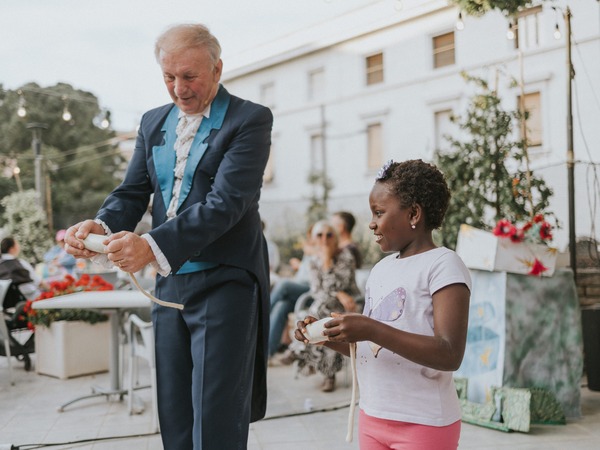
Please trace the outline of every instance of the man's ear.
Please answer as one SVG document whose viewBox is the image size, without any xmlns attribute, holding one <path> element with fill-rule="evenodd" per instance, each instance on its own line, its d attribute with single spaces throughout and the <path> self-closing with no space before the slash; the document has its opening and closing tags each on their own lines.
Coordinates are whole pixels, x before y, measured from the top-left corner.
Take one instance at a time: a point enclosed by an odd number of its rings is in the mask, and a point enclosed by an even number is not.
<svg viewBox="0 0 600 450">
<path fill-rule="evenodd" d="M 222 73 L 222 68 L 223 66 L 222 59 L 219 59 L 218 63 L 215 65 L 214 72 L 215 82 L 221 81 L 220 80 Z"/>
</svg>

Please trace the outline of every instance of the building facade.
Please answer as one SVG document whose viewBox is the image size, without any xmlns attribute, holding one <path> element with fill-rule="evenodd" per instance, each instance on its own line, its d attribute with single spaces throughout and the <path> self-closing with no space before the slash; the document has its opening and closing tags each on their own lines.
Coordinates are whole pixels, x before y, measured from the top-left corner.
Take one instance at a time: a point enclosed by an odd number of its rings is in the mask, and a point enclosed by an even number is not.
<svg viewBox="0 0 600 450">
<path fill-rule="evenodd" d="M 598 238 L 595 229 L 600 190 L 595 168 L 600 159 L 600 3 L 595 0 L 541 2 L 522 12 L 511 22 L 499 12 L 491 12 L 478 19 L 462 14 L 462 23 L 457 23 L 459 9 L 445 0 L 404 0 L 400 9 L 394 1 L 382 0 L 325 23 L 292 34 L 226 61 L 223 83 L 234 94 L 270 106 L 275 116 L 271 157 L 265 176 L 260 210 L 273 234 L 303 228 L 310 199 L 326 196 L 329 211 L 345 209 L 356 214 L 359 228 L 369 223 L 368 196 L 378 169 L 389 159 L 400 160 L 420 158 L 431 162 L 436 149 L 450 149 L 445 135 L 464 138 L 449 116 L 463 114 L 476 87 L 464 81 L 461 71 L 485 79 L 498 93 L 506 110 L 517 110 L 521 94 L 528 113 L 527 136 L 530 143 L 530 166 L 536 175 L 544 178 L 554 191 L 550 207 L 564 226 L 555 233 L 555 242 L 562 251 L 568 245 L 568 210 L 567 153 L 569 129 L 573 130 L 576 236 Z M 565 12 L 568 3 L 571 13 L 571 59 L 575 74 L 569 98 Z M 566 116 L 570 102 L 573 116 L 572 129 Z M 332 183 L 324 194 L 321 181 L 323 177 Z"/>
</svg>

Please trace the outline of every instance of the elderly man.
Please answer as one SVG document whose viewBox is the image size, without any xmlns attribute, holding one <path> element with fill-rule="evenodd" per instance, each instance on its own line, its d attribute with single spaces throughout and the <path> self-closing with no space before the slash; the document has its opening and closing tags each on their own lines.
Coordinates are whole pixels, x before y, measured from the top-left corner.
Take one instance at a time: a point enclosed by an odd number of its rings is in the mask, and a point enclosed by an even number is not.
<svg viewBox="0 0 600 450">
<path fill-rule="evenodd" d="M 269 156 L 272 115 L 269 109 L 231 95 L 219 84 L 222 68 L 219 42 L 202 24 L 172 26 L 158 38 L 154 52 L 173 103 L 149 111 L 142 117 L 135 150 L 123 182 L 108 196 L 94 220 L 87 220 L 69 228 L 65 239 L 68 251 L 76 257 L 89 257 L 97 255 L 84 248 L 82 241 L 89 233 L 106 234 L 105 247 L 107 259 L 127 272 L 136 272 L 149 263 L 157 268 L 156 296 L 164 300 L 183 304 L 182 310 L 155 305 L 152 311 L 156 343 L 159 416 L 164 449 L 244 449 L 247 445 L 249 422 L 263 418 L 266 407 L 266 362 L 269 304 L 269 272 L 266 243 L 261 228 L 258 206 L 264 169 Z M 152 230 L 140 237 L 131 232 L 144 213 L 152 194 Z"/>
</svg>

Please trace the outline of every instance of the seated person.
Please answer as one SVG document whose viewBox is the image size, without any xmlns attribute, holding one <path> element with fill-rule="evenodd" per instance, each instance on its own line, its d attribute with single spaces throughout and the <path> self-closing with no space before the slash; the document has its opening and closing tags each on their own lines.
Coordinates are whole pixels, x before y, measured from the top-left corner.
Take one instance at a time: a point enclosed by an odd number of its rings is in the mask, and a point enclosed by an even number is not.
<svg viewBox="0 0 600 450">
<path fill-rule="evenodd" d="M 41 293 L 40 289 L 45 289 L 48 287 L 37 274 L 32 266 L 25 260 L 18 258 L 20 251 L 20 245 L 13 237 L 8 237 L 3 239 L 0 243 L 1 256 L 0 257 L 0 279 L 11 279 L 26 299 L 31 300 L 37 298 Z"/>
<path fill-rule="evenodd" d="M 313 302 L 309 308 L 309 315 L 319 319 L 330 317 L 332 312 L 352 312 L 356 311 L 355 297 L 359 296 L 359 291 L 355 279 L 355 259 L 347 248 L 339 248 L 337 234 L 333 226 L 327 221 L 319 221 L 313 227 L 312 234 L 316 247 L 316 255 L 310 262 L 310 293 L 313 298 Z M 324 346 L 318 345 L 305 345 L 300 342 L 294 342 L 293 354 L 298 363 L 298 368 L 301 373 L 308 375 L 318 371 L 324 375 L 323 392 L 332 392 L 335 388 L 335 374 L 342 368 L 343 360 L 340 354 Z"/>
<path fill-rule="evenodd" d="M 265 235 L 265 239 L 267 244 L 268 256 L 269 262 L 270 280 L 271 288 L 276 283 L 279 278 L 278 272 L 280 263 L 280 255 L 279 250 L 276 243 L 269 238 L 269 237 Z M 264 221 L 261 221 L 263 235 L 266 228 L 266 225 Z"/>
<path fill-rule="evenodd" d="M 301 261 L 296 258 L 290 259 L 290 264 L 296 271 L 292 278 L 279 278 L 272 288 L 270 298 L 270 323 L 269 346 L 269 357 L 272 357 L 278 350 L 281 344 L 283 335 L 286 328 L 289 313 L 293 312 L 296 301 L 300 296 L 309 290 L 309 263 L 313 250 L 311 228 L 309 228 L 306 239 L 303 246 L 303 256 Z"/>
<path fill-rule="evenodd" d="M 362 256 L 357 244 L 352 240 L 352 231 L 356 222 L 355 217 L 350 212 L 344 211 L 338 211 L 332 215 L 330 222 L 337 231 L 339 238 L 339 244 L 340 248 L 347 248 L 352 254 L 355 260 L 357 270 L 362 266 Z"/>
<path fill-rule="evenodd" d="M 66 230 L 62 229 L 57 232 L 55 238 L 56 244 L 45 253 L 43 258 L 45 263 L 44 278 L 53 280 L 62 279 L 67 274 L 73 274 L 73 272 L 77 262 L 75 258 L 64 250 L 64 237 L 66 233 Z"/>
</svg>

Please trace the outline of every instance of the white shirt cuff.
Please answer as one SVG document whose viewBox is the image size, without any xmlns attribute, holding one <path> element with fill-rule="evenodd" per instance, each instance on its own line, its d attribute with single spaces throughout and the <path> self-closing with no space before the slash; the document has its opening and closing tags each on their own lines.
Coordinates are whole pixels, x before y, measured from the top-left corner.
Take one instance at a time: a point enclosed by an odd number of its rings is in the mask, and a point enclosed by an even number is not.
<svg viewBox="0 0 600 450">
<path fill-rule="evenodd" d="M 105 222 L 99 219 L 94 219 L 94 221 L 102 226 L 105 232 L 105 235 L 109 236 L 113 233 L 112 232 Z"/>
<path fill-rule="evenodd" d="M 166 257 L 160 249 L 150 234 L 146 233 L 140 237 L 146 239 L 152 250 L 156 259 L 151 264 L 161 276 L 165 277 L 169 275 L 171 271 L 171 267 Z"/>
<path fill-rule="evenodd" d="M 99 265 L 105 269 L 111 269 L 116 267 L 113 262 L 108 259 L 107 255 L 103 254 L 98 254 L 90 258 L 92 262 Z M 94 219 L 94 221 L 102 226 L 107 237 L 113 233 L 108 226 L 102 220 L 98 219 Z"/>
</svg>

